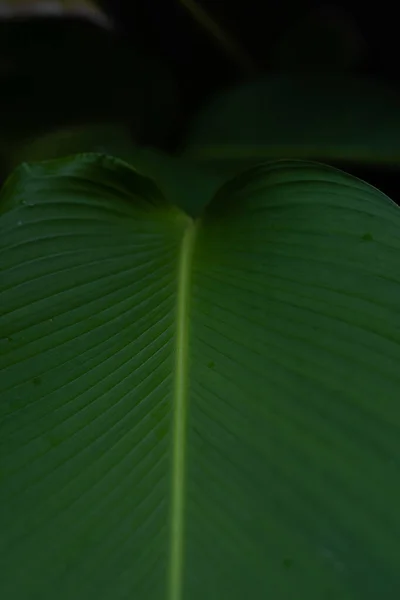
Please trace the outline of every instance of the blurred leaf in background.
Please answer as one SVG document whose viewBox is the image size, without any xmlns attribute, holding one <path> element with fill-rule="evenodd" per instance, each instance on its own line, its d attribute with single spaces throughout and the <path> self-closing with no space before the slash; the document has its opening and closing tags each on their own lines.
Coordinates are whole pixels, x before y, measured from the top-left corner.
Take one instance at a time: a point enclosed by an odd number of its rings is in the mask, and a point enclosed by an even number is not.
<svg viewBox="0 0 400 600">
<path fill-rule="evenodd" d="M 50 158 L 59 158 L 75 154 L 91 152 L 109 154 L 127 161 L 131 160 L 134 149 L 132 138 L 127 128 L 118 123 L 109 123 L 95 124 L 91 126 L 84 125 L 71 127 L 52 131 L 46 135 L 33 138 L 20 147 L 13 157 L 13 167 L 24 161 L 41 161 Z"/>
<path fill-rule="evenodd" d="M 373 42 L 368 24 L 351 2 L 346 8 L 314 0 L 269 2 L 269 21 L 263 20 L 260 5 L 251 0 L 241 6 L 224 1 L 216 3 L 209 0 L 98 0 L 94 2 L 20 2 L 0 2 L 8 16 L 0 20 L 0 82 L 3 92 L 0 102 L 0 167 L 3 178 L 15 164 L 38 151 L 42 158 L 53 158 L 75 147 L 76 135 L 81 138 L 75 151 L 97 151 L 103 147 L 125 159 L 124 144 L 145 145 L 172 152 L 185 145 L 185 157 L 230 173 L 261 160 L 284 157 L 312 158 L 354 170 L 355 165 L 368 165 L 369 169 L 398 165 L 399 94 L 369 72 Z"/>
<path fill-rule="evenodd" d="M 22 11 L 23 4 L 7 18 L 0 19 L 0 83 L 2 90 L 0 101 L 0 175 L 4 179 L 15 162 L 13 157 L 20 156 L 23 147 L 34 138 L 58 129 L 117 123 L 117 140 L 123 127 L 125 134 L 138 143 L 163 145 L 174 127 L 178 111 L 178 93 L 168 65 L 160 58 L 111 29 L 76 14 L 78 4 L 89 11 L 91 4 L 81 3 L 51 3 L 43 3 L 28 3 L 35 8 L 35 19 L 30 18 L 26 8 Z M 66 18 L 55 17 L 54 6 L 64 7 Z"/>
<path fill-rule="evenodd" d="M 400 95 L 398 91 L 379 82 L 363 77 L 333 75 L 323 76 L 312 74 L 283 74 L 268 77 L 227 90 L 211 101 L 199 116 L 189 134 L 185 155 L 206 164 L 214 164 L 230 173 L 262 160 L 286 157 L 314 159 L 329 162 L 345 161 L 372 164 L 400 164 Z"/>
<path fill-rule="evenodd" d="M 171 156 L 157 151 L 153 148 L 143 147 L 134 144 L 126 129 L 117 123 L 110 123 L 97 125 L 74 127 L 53 131 L 46 135 L 37 138 L 20 147 L 18 152 L 14 155 L 10 170 L 23 162 L 36 162 L 84 153 L 94 153 L 105 154 L 119 158 L 131 165 L 139 173 L 154 180 L 166 198 L 170 198 L 171 203 L 175 202 L 193 216 L 197 215 L 209 201 L 226 178 L 182 157 Z"/>
<path fill-rule="evenodd" d="M 300 70 L 317 71 L 337 71 L 342 72 L 359 66 L 367 55 L 367 49 L 366 42 L 357 24 L 344 8 L 329 4 L 322 4 L 304 15 L 291 25 L 278 41 L 272 50 L 271 54 L 273 66 L 283 70 L 296 71 Z"/>
<path fill-rule="evenodd" d="M 110 22 L 102 11 L 98 7 L 95 3 L 90 0 L 0 0 L 0 18 L 13 19 L 11 18 L 42 17 L 82 17 L 93 21 L 98 24 L 109 26 Z"/>
</svg>

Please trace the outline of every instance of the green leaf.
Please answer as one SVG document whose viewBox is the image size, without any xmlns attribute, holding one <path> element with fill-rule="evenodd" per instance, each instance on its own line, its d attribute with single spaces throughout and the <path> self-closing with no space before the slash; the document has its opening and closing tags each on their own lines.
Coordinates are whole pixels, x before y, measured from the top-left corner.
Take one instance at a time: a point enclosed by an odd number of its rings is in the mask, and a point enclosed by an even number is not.
<svg viewBox="0 0 400 600">
<path fill-rule="evenodd" d="M 246 84 L 225 92 L 210 102 L 195 121 L 189 134 L 185 155 L 206 164 L 210 164 L 231 173 L 267 159 L 291 158 L 316 159 L 323 161 L 341 161 L 391 164 L 400 162 L 400 97 L 397 91 L 365 78 L 337 76 L 300 75 L 282 75 Z"/>
<path fill-rule="evenodd" d="M 171 201 L 180 205 L 182 209 L 194 216 L 198 215 L 204 206 L 212 197 L 217 189 L 224 181 L 225 177 L 188 160 L 162 154 L 154 149 L 141 147 L 134 144 L 126 128 L 121 125 L 116 123 L 98 125 L 74 127 L 61 130 L 37 138 L 24 145 L 16 152 L 12 162 L 15 168 L 22 162 L 40 161 L 63 157 L 80 153 L 99 153 L 111 155 L 134 165 L 136 170 L 143 175 L 153 178 L 164 195 L 171 197 Z"/>
<path fill-rule="evenodd" d="M 132 157 L 135 148 L 128 127 L 118 123 L 104 123 L 90 125 L 69 127 L 56 130 L 42 136 L 34 137 L 18 148 L 13 158 L 14 168 L 22 162 L 28 162 L 41 161 L 64 157 L 69 155 L 89 152 L 107 154 L 129 161 Z"/>
<path fill-rule="evenodd" d="M 0 200 L 1 311 L 0 442 L 0 597 L 14 600 L 237 599 L 247 598 L 371 600 L 400 597 L 400 371 L 400 211 L 389 199 L 370 186 L 333 169 L 310 163 L 284 161 L 252 169 L 218 189 L 199 219 L 193 220 L 175 206 L 172 191 L 163 194 L 151 180 L 119 160 L 93 155 L 20 167 L 4 186 Z"/>
</svg>

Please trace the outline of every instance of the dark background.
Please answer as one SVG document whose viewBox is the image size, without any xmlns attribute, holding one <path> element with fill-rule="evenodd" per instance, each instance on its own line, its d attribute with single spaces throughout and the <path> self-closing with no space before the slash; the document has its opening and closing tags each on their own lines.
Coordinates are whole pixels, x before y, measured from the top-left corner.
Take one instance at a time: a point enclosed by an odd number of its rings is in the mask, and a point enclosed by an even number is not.
<svg viewBox="0 0 400 600">
<path fill-rule="evenodd" d="M 204 8 L 219 25 L 235 39 L 245 57 L 244 62 L 228 54 L 222 45 L 200 25 L 191 11 L 177 0 L 98 0 L 109 22 L 105 25 L 91 18 L 66 12 L 62 18 L 26 12 L 0 16 L 0 120 L 2 135 L 0 142 L 0 166 L 3 180 L 8 171 L 11 156 L 22 140 L 62 127 L 80 124 L 119 122 L 128 128 L 132 139 L 139 144 L 154 146 L 168 152 L 177 152 L 189 122 L 209 97 L 226 87 L 258 76 L 287 70 L 324 72 L 338 70 L 367 75 L 399 87 L 398 23 L 395 10 L 389 3 L 330 2 L 283 0 L 233 2 L 229 0 L 198 0 L 196 5 Z M 315 51 L 307 51 L 307 30 L 298 34 L 299 52 L 286 60 L 279 51 L 280 45 L 290 31 L 309 16 L 316 21 L 336 20 L 343 30 L 344 46 L 340 64 L 325 64 Z M 400 169 L 395 165 L 353 163 L 337 165 L 375 185 L 399 202 Z"/>
</svg>

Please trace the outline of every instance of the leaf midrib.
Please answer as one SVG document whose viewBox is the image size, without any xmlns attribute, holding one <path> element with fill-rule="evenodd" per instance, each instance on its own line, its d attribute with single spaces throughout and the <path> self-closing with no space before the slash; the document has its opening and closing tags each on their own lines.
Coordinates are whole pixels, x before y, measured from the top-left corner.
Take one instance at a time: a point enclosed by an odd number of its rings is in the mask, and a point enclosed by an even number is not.
<svg viewBox="0 0 400 600">
<path fill-rule="evenodd" d="M 183 588 L 184 552 L 184 516 L 185 494 L 185 476 L 188 396 L 188 359 L 191 274 L 194 245 L 199 221 L 191 219 L 184 233 L 180 250 L 177 289 L 177 320 L 175 362 L 175 373 L 172 402 L 173 418 L 172 478 L 171 495 L 169 573 L 168 600 L 181 600 Z"/>
</svg>

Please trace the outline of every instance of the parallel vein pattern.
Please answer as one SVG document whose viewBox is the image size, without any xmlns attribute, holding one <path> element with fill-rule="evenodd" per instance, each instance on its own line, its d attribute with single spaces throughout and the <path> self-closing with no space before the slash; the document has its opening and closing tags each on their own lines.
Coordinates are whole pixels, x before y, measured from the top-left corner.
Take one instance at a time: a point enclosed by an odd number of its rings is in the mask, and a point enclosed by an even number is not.
<svg viewBox="0 0 400 600">
<path fill-rule="evenodd" d="M 191 460 L 188 481 L 187 599 L 243 598 L 373 600 L 379 596 L 392 599 L 400 597 L 400 317 L 400 211 L 374 189 L 334 171 L 295 163 L 279 163 L 273 167 L 260 167 L 227 185 L 207 211 L 198 234 L 193 277 L 189 442 Z"/>
<path fill-rule="evenodd" d="M 400 596 L 400 256 L 400 212 L 389 200 L 367 185 L 324 167 L 284 162 L 251 170 L 220 189 L 198 224 L 167 204 L 152 183 L 121 162 L 89 155 L 42 166 L 24 167 L 5 185 L 0 198 L 0 597 L 15 600 L 193 600 L 256 599 L 397 600 Z"/>
<path fill-rule="evenodd" d="M 88 598 L 121 599 L 151 595 L 165 588 L 165 554 L 171 481 L 168 475 L 176 292 L 176 265 L 184 227 L 178 214 L 164 203 L 150 183 L 116 162 L 88 157 L 86 164 L 66 162 L 59 178 L 41 167 L 19 174 L 3 192 L 3 208 L 11 197 L 17 200 L 1 218 L 1 336 L 0 469 L 1 597 L 22 600 Z M 107 186 L 100 184 L 107 177 Z"/>
</svg>

